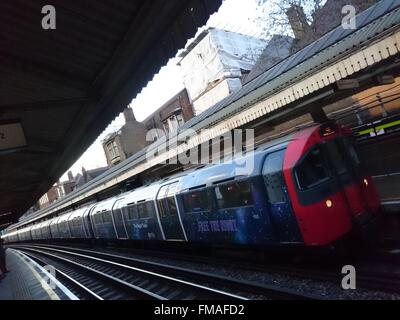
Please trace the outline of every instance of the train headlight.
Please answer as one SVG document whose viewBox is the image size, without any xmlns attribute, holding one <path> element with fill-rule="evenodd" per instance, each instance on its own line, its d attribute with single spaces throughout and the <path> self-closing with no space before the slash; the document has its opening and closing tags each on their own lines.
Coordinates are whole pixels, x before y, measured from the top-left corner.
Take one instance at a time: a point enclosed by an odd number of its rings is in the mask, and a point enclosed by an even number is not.
<svg viewBox="0 0 400 320">
<path fill-rule="evenodd" d="M 329 199 L 327 200 L 326 201 L 326 205 L 329 209 L 330 208 L 333 206 L 333 202 Z"/>
<path fill-rule="evenodd" d="M 365 186 L 368 187 L 369 184 L 367 179 L 364 179 L 363 181 Z"/>
</svg>

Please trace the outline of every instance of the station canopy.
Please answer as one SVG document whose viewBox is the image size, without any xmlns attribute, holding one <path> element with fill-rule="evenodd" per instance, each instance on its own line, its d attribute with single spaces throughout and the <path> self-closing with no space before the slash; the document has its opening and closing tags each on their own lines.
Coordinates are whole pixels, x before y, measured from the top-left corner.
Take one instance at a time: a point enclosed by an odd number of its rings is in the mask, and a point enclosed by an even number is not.
<svg viewBox="0 0 400 320">
<path fill-rule="evenodd" d="M 145 0 L 91 1 L 85 0 L 73 1 L 55 0 L 50 2 L 55 10 L 55 29 L 43 29 L 43 20 L 51 11 L 42 11 L 49 1 L 33 0 L 2 0 L 0 7 L 0 230 L 8 223 L 15 222 L 28 208 L 44 194 L 90 145 L 113 119 L 119 114 L 142 89 L 159 69 L 184 46 L 187 40 L 195 35 L 197 28 L 205 24 L 210 14 L 217 10 L 222 1 L 211 0 Z"/>
</svg>

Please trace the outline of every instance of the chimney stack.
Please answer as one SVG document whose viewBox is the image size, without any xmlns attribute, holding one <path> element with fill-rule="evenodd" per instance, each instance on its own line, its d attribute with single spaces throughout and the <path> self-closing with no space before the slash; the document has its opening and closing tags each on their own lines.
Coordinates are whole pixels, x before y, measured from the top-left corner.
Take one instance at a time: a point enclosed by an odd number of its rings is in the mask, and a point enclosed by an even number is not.
<svg viewBox="0 0 400 320">
<path fill-rule="evenodd" d="M 130 107 L 126 107 L 128 108 L 125 108 L 123 112 L 125 120 L 126 123 L 131 122 L 136 122 L 136 121 L 133 111 Z"/>
<path fill-rule="evenodd" d="M 88 176 L 85 168 L 83 167 L 82 166 L 81 173 L 82 171 L 82 176 L 85 183 L 89 182 L 88 181 Z"/>
<path fill-rule="evenodd" d="M 311 28 L 308 23 L 307 20 L 306 16 L 302 7 L 298 5 L 292 5 L 286 12 L 288 19 L 296 39 L 299 40 L 303 38 L 309 32 L 311 32 Z"/>
<path fill-rule="evenodd" d="M 73 175 L 71 171 L 68 171 L 68 180 L 70 181 L 74 180 L 74 179 Z"/>
</svg>

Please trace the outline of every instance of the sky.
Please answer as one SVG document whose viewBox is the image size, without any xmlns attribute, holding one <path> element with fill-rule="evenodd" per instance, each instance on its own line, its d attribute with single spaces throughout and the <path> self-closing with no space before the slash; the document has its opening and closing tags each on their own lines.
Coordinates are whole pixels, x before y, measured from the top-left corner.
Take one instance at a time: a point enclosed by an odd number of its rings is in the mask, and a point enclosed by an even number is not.
<svg viewBox="0 0 400 320">
<path fill-rule="evenodd" d="M 178 58 L 172 58 L 154 77 L 135 99 L 133 99 L 130 105 L 133 110 L 137 120 L 141 121 L 151 114 L 181 90 L 183 89 L 183 81 L 179 67 L 177 66 Z M 210 17 L 206 25 L 199 29 L 198 33 L 205 28 L 212 27 L 254 36 L 261 37 L 262 30 L 253 22 L 262 12 L 257 4 L 256 0 L 224 0 L 219 10 Z M 121 113 L 103 132 L 96 140 L 61 178 L 62 181 L 67 180 L 67 172 L 70 171 L 75 175 L 80 172 L 83 166 L 87 170 L 102 167 L 107 165 L 105 156 L 101 142 L 106 135 L 119 129 L 125 122 Z"/>
</svg>

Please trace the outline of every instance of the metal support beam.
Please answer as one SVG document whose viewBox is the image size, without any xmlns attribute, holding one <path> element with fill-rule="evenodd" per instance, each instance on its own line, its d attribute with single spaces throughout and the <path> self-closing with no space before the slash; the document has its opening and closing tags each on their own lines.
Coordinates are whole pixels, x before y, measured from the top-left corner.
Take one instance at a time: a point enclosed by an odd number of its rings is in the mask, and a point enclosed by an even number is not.
<svg viewBox="0 0 400 320">
<path fill-rule="evenodd" d="M 11 72 L 15 72 L 15 70 L 21 70 L 21 72 L 58 84 L 61 87 L 74 89 L 82 92 L 86 92 L 91 82 L 82 80 L 78 75 L 70 74 L 62 70 L 58 70 L 51 66 L 35 61 L 30 61 L 23 58 L 0 51 L 0 59 L 2 62 L 2 67 L 6 68 L 10 68 Z"/>
<path fill-rule="evenodd" d="M 70 106 L 75 107 L 80 104 L 89 103 L 96 100 L 91 97 L 77 97 L 79 98 L 68 99 L 52 100 L 42 101 L 38 101 L 30 103 L 15 104 L 1 105 L 0 103 L 0 113 L 13 112 L 29 111 L 42 110 L 46 110 L 50 109 L 70 107 Z"/>
<path fill-rule="evenodd" d="M 317 107 L 315 108 L 311 108 L 310 113 L 312 118 L 314 122 L 319 123 L 323 123 L 328 121 L 329 120 L 327 116 L 322 107 Z"/>
</svg>

